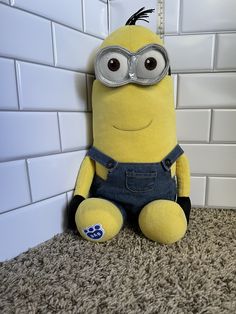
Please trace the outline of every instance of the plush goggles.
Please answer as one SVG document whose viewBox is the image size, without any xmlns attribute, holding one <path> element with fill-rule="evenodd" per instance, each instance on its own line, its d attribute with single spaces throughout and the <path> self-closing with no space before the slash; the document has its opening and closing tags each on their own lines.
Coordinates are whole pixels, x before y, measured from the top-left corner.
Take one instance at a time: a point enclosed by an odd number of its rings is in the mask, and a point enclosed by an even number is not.
<svg viewBox="0 0 236 314">
<path fill-rule="evenodd" d="M 154 85 L 165 77 L 169 70 L 169 59 L 166 51 L 163 46 L 156 44 L 149 44 L 138 50 L 137 52 L 133 53 L 126 49 L 119 46 L 111 46 L 101 49 L 98 53 L 95 60 L 95 72 L 96 78 L 108 87 L 116 87 L 131 83 L 143 85 Z"/>
</svg>

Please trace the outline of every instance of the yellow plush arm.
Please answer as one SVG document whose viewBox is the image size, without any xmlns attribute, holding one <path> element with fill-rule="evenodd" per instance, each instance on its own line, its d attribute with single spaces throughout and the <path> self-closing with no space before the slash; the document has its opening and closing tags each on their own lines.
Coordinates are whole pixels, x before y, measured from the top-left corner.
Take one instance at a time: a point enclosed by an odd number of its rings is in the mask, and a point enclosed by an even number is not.
<svg viewBox="0 0 236 314">
<path fill-rule="evenodd" d="M 189 197 L 190 193 L 190 171 L 188 159 L 186 155 L 184 154 L 177 159 L 176 164 L 176 171 L 178 190 L 177 195 L 178 193 L 178 197 Z"/>
<path fill-rule="evenodd" d="M 95 165 L 94 161 L 87 156 L 83 159 L 83 160 L 81 164 L 76 183 L 75 191 L 74 192 L 74 196 L 76 195 L 80 195 L 87 199 L 89 192 L 93 179 L 95 171 Z"/>
</svg>

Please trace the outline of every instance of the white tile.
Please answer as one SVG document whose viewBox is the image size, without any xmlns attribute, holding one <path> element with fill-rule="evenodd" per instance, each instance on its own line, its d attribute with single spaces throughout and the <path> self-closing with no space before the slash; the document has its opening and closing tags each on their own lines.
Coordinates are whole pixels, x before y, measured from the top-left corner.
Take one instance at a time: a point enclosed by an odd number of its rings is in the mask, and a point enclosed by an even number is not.
<svg viewBox="0 0 236 314">
<path fill-rule="evenodd" d="M 0 161 L 5 161 L 11 159 L 20 158 L 31 155 L 49 153 L 54 153 L 60 150 L 59 138 L 58 123 L 56 113 L 44 113 L 22 112 L 0 112 L 0 145 L 1 149 L 0 154 Z"/>
<path fill-rule="evenodd" d="M 183 10 L 182 17 L 183 15 L 182 26 L 182 31 L 186 32 L 205 31 L 219 31 L 236 30 L 236 0 L 228 0 L 224 1 L 220 0 L 197 0 L 183 0 L 183 4 L 182 6 Z"/>
<path fill-rule="evenodd" d="M 70 153 L 60 154 L 49 156 L 30 159 L 28 161 L 30 181 L 32 193 L 33 201 L 37 201 L 46 198 L 74 189 L 76 179 L 81 162 L 85 155 L 85 151 L 77 151 Z"/>
<path fill-rule="evenodd" d="M 236 162 L 235 164 L 236 156 L 236 145 L 210 144 L 182 144 L 181 146 L 184 150 L 186 154 L 189 158 L 190 164 L 190 169 L 192 174 L 200 174 L 207 175 L 205 174 L 214 175 L 236 175 Z"/>
<path fill-rule="evenodd" d="M 83 0 L 84 14 L 84 31 L 87 33 L 92 34 L 99 37 L 104 38 L 108 35 L 108 29 L 107 8 L 107 3 L 105 3 L 99 0 Z"/>
<path fill-rule="evenodd" d="M 213 113 L 212 135 L 212 140 L 217 142 L 218 141 L 228 142 L 226 141 L 236 142 L 236 110 L 214 110 Z"/>
<path fill-rule="evenodd" d="M 10 210 L 17 207 L 23 206 L 30 203 L 30 195 L 28 181 L 27 176 L 26 165 L 24 160 L 17 161 L 0 163 L 0 213 Z"/>
<path fill-rule="evenodd" d="M 90 111 L 92 111 L 92 91 L 93 83 L 95 79 L 95 77 L 91 75 L 87 75 L 87 93 L 88 109 Z"/>
<path fill-rule="evenodd" d="M 138 0 L 140 1 L 134 0 L 125 1 L 123 0 L 117 0 L 115 1 L 109 1 L 110 7 L 110 32 L 114 31 L 115 30 L 120 27 L 124 26 L 129 18 L 142 7 L 145 7 L 145 9 L 155 9 L 155 12 L 149 15 L 150 16 L 146 19 L 150 22 L 148 24 L 144 21 L 138 21 L 137 20 L 136 25 L 141 25 L 151 29 L 152 31 L 156 32 L 157 28 L 157 1 L 155 0 Z"/>
<path fill-rule="evenodd" d="M 0 4 L 0 54 L 4 56 L 19 58 L 49 64 L 53 64 L 53 55 L 52 46 L 51 27 L 50 22 L 42 18 L 36 16 L 8 6 Z"/>
<path fill-rule="evenodd" d="M 216 64 L 216 69 L 221 70 L 231 70 L 236 69 L 236 60 L 235 56 L 236 50 L 236 34 L 219 34 L 217 37 L 217 46 L 216 57 L 217 55 Z"/>
<path fill-rule="evenodd" d="M 211 110 L 198 110 L 190 109 L 192 110 L 177 109 L 176 111 L 177 127 L 177 136 L 179 141 L 199 141 L 208 142 L 209 140 L 210 126 Z"/>
<path fill-rule="evenodd" d="M 17 91 L 16 86 L 15 69 L 13 60 L 11 60 L 0 58 L 0 109 L 5 109 L 14 110 L 18 109 Z"/>
<path fill-rule="evenodd" d="M 165 0 L 165 33 L 178 33 L 179 21 L 179 10 L 180 0 L 174 0 L 176 1 L 170 0 Z"/>
<path fill-rule="evenodd" d="M 206 182 L 206 177 L 191 177 L 191 196 L 190 194 L 192 206 L 196 207 L 197 206 L 202 206 L 202 208 L 205 204 L 205 200 Z"/>
<path fill-rule="evenodd" d="M 13 5 L 46 17 L 49 19 L 60 22 L 66 25 L 82 30 L 82 6 L 80 0 L 59 0 L 61 1 L 55 0 L 49 0 L 51 1 L 45 0 L 36 1 L 28 0 L 12 0 L 14 4 Z"/>
<path fill-rule="evenodd" d="M 207 35 L 193 35 L 171 36 L 165 36 L 165 46 L 168 52 L 172 71 L 190 71 L 194 70 L 198 71 L 203 70 L 211 70 L 213 61 L 213 51 L 214 35 L 209 34 Z"/>
<path fill-rule="evenodd" d="M 225 207 L 236 208 L 236 178 L 228 178 L 214 177 L 210 177 L 209 180 L 207 203 L 208 206 L 213 206 L 225 208 Z"/>
<path fill-rule="evenodd" d="M 92 135 L 91 114 L 89 113 L 59 113 L 60 129 L 61 140 L 62 146 L 62 150 L 65 151 L 78 149 L 85 148 L 91 145 L 92 139 Z"/>
<path fill-rule="evenodd" d="M 54 40 L 55 58 L 56 66 L 82 71 L 93 73 L 94 71 L 94 67 L 93 65 L 95 53 L 102 42 L 102 40 L 82 33 L 68 28 L 57 24 L 53 23 L 53 32 Z"/>
<path fill-rule="evenodd" d="M 78 111 L 79 110 L 86 110 L 87 105 L 86 104 L 86 79 L 85 74 L 49 67 L 37 65 L 21 62 L 17 62 L 17 71 L 19 87 L 20 109 L 42 110 L 63 110 L 67 111 L 72 110 Z"/>
<path fill-rule="evenodd" d="M 4 2 L 3 3 L 9 4 L 9 0 L 0 0 L 0 2 Z"/>
<path fill-rule="evenodd" d="M 236 107 L 236 73 L 209 73 L 205 74 L 202 74 L 191 74 L 179 75 L 178 86 L 178 107 L 223 107 Z"/>
<path fill-rule="evenodd" d="M 0 261 L 4 261 L 12 258 L 27 250 L 40 244 L 51 238 L 55 235 L 64 231 L 65 229 L 65 209 L 67 204 L 66 201 L 66 196 L 65 194 L 37 203 L 0 215 Z"/>
</svg>

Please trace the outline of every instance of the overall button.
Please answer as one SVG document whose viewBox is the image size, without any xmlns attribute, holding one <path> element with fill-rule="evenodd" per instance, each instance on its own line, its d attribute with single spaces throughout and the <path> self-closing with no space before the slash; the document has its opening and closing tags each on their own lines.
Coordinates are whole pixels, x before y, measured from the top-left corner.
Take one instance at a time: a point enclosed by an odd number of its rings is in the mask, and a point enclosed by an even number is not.
<svg viewBox="0 0 236 314">
<path fill-rule="evenodd" d="M 168 167 L 172 166 L 171 165 L 171 160 L 169 159 L 165 159 L 165 165 Z"/>
</svg>

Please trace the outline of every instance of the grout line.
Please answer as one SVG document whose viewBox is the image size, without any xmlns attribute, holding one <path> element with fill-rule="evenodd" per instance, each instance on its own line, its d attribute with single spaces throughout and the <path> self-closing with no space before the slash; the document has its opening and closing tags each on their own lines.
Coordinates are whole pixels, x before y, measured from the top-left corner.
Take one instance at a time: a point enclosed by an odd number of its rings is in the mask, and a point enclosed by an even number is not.
<svg viewBox="0 0 236 314">
<path fill-rule="evenodd" d="M 44 153 L 35 155 L 31 155 L 23 156 L 16 158 L 10 158 L 5 160 L 1 160 L 0 163 L 1 164 L 6 162 L 10 162 L 22 160 L 26 158 L 29 159 L 34 159 L 38 158 L 54 156 L 58 155 L 67 154 L 78 152 L 86 151 L 90 146 L 90 145 L 86 146 L 82 146 L 78 148 L 67 150 L 65 150 L 61 152 L 60 151 L 54 152 L 56 151 L 49 153 Z"/>
<path fill-rule="evenodd" d="M 82 25 L 83 31 L 84 33 L 86 28 L 85 23 L 85 5 L 84 0 L 79 0 L 81 1 L 82 15 Z"/>
<path fill-rule="evenodd" d="M 35 110 L 31 109 L 33 110 L 26 109 L 28 110 L 15 110 L 3 109 L 1 110 L 0 108 L 0 113 L 3 112 L 14 112 L 31 113 L 46 113 L 44 114 L 51 113 L 55 113 L 59 112 L 66 113 L 90 113 L 91 111 L 92 110 L 80 111 L 82 110 L 77 111 L 73 110 L 63 110 L 59 109 L 51 110 L 38 110 L 40 109 Z"/>
<path fill-rule="evenodd" d="M 59 139 L 60 147 L 61 153 L 63 151 L 62 147 L 62 143 L 61 132 L 60 125 L 59 112 L 57 112 L 57 119 L 58 125 Z"/>
<path fill-rule="evenodd" d="M 110 34 L 111 30 L 111 11 L 110 0 L 107 0 L 107 11 L 108 25 L 108 34 Z"/>
<path fill-rule="evenodd" d="M 16 70 L 17 65 L 16 64 L 16 60 L 14 60 L 14 67 L 15 77 L 16 91 L 17 95 L 18 111 L 16 112 L 20 111 L 20 101 L 19 90 L 19 86 L 20 82 L 18 81 L 17 68 Z"/>
<path fill-rule="evenodd" d="M 213 37 L 212 44 L 211 61 L 211 65 L 213 73 L 215 70 L 216 54 L 216 48 L 217 36 L 216 33 Z"/>
<path fill-rule="evenodd" d="M 183 22 L 182 24 L 183 18 L 183 4 L 182 0 L 179 0 L 179 7 L 178 22 L 178 27 L 177 31 L 179 36 L 182 32 L 182 26 Z"/>
<path fill-rule="evenodd" d="M 234 175 L 224 174 L 217 174 L 209 173 L 211 174 L 207 173 L 208 174 L 204 173 L 191 173 L 191 177 L 209 177 L 207 178 L 211 177 L 222 178 L 227 178 L 236 179 L 235 173 Z"/>
<path fill-rule="evenodd" d="M 221 30 L 217 31 L 198 31 L 186 32 L 188 31 L 184 32 L 177 32 L 179 33 L 174 32 L 166 33 L 166 35 L 171 36 L 183 36 L 194 35 L 192 36 L 197 35 L 207 35 L 224 34 L 235 34 L 236 32 L 235 30 L 224 30 L 220 31 Z"/>
<path fill-rule="evenodd" d="M 53 64 L 55 68 L 56 66 L 56 48 L 54 34 L 53 22 L 52 21 L 50 22 L 51 26 L 51 36 L 52 48 L 53 60 Z"/>
<path fill-rule="evenodd" d="M 205 146 L 207 145 L 210 146 L 226 147 L 225 146 L 235 147 L 236 143 L 236 142 L 221 142 L 213 143 L 201 142 L 185 141 L 186 142 L 182 141 L 179 141 L 180 146 L 181 145 L 185 145 L 185 144 L 189 145 L 196 146 L 196 147 L 200 145 Z"/>
<path fill-rule="evenodd" d="M 103 3 L 106 3 L 107 9 L 107 31 L 109 36 L 110 32 L 110 13 L 109 0 L 105 0 L 107 1 Z"/>
<path fill-rule="evenodd" d="M 214 115 L 213 109 L 211 109 L 210 122 L 209 137 L 208 136 L 209 143 L 210 143 L 214 142 L 212 141 L 213 131 L 213 113 Z"/>
<path fill-rule="evenodd" d="M 216 67 L 218 56 L 218 40 L 219 42 L 218 34 L 215 34 L 214 47 L 213 63 L 213 69 L 215 73 L 217 71 Z"/>
<path fill-rule="evenodd" d="M 205 191 L 205 195 L 204 206 L 207 206 L 208 193 L 209 189 L 209 180 L 208 176 L 206 176 Z"/>
<path fill-rule="evenodd" d="M 37 201 L 33 201 L 29 204 L 28 204 L 21 206 L 16 207 L 9 210 L 3 211 L 5 212 L 0 212 L 0 216 L 10 212 L 12 212 L 16 210 L 18 210 L 25 207 L 37 204 L 48 200 L 51 199 L 55 198 L 62 195 L 67 195 L 65 194 L 74 190 L 69 189 L 71 190 L 65 191 L 64 192 L 54 195 L 53 195 L 49 197 L 41 199 Z"/>
<path fill-rule="evenodd" d="M 50 64 L 45 63 L 41 63 L 37 61 L 33 61 L 17 57 L 15 57 L 15 59 L 12 57 L 11 57 L 0 55 L 0 58 L 6 59 L 13 60 L 20 62 L 28 63 L 30 64 L 42 66 L 49 67 L 55 69 L 63 70 L 72 72 L 82 74 L 87 74 L 94 75 L 94 72 L 86 72 L 81 70 L 77 70 L 69 68 L 59 66 L 55 66 Z"/>
<path fill-rule="evenodd" d="M 88 112 L 90 108 L 89 99 L 89 94 L 88 85 L 89 87 L 88 81 L 89 79 L 87 73 L 86 76 L 86 102 L 87 106 L 86 107 Z"/>
<path fill-rule="evenodd" d="M 184 109 L 195 110 L 206 110 L 204 109 L 209 110 L 209 109 L 222 110 L 235 110 L 236 108 L 236 103 L 235 106 L 230 107 L 230 106 L 223 107 L 219 106 L 220 107 L 212 106 L 210 108 L 210 104 L 209 106 L 198 106 L 200 107 L 194 106 L 189 107 L 187 106 L 180 106 L 176 109 L 182 110 L 182 109 L 186 110 Z"/>
<path fill-rule="evenodd" d="M 27 159 L 25 159 L 26 170 L 28 182 L 29 189 L 30 195 L 31 204 L 33 202 L 32 191 L 30 177 L 29 171 L 29 167 Z"/>
<path fill-rule="evenodd" d="M 184 70 L 177 70 L 179 71 L 172 70 L 172 74 L 215 74 L 220 73 L 218 74 L 226 73 L 224 74 L 232 73 L 236 73 L 236 68 L 227 70 L 226 69 L 214 71 L 211 69 L 205 69 L 207 70 L 203 69 L 199 70 L 198 69 L 192 70 L 194 69 L 186 70 L 188 69 Z"/>
</svg>

